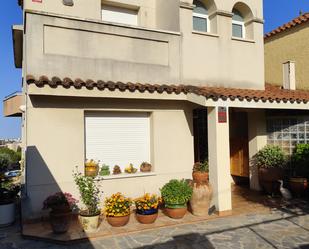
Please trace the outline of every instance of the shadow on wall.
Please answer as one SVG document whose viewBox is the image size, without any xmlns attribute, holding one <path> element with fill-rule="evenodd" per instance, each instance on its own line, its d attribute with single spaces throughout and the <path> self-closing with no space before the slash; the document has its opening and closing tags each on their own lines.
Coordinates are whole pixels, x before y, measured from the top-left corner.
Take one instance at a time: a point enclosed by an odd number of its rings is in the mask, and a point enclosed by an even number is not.
<svg viewBox="0 0 309 249">
<path fill-rule="evenodd" d="M 44 200 L 49 196 L 58 192 L 72 192 L 64 187 L 60 187 L 54 178 L 42 156 L 36 146 L 28 146 L 26 152 L 26 158 L 27 162 L 25 171 L 27 186 L 24 186 L 23 193 L 23 197 L 21 203 L 21 211 L 22 233 L 25 239 L 30 239 L 41 240 L 41 239 L 57 243 L 66 243 L 72 240 L 77 241 L 82 241 L 86 243 L 89 249 L 94 248 L 86 233 L 83 232 L 83 227 L 79 220 L 77 212 L 73 213 L 70 220 L 70 227 L 67 233 L 57 234 L 53 233 L 51 225 L 50 226 L 51 221 L 49 214 L 50 210 L 42 210 Z M 43 211 L 35 216 L 33 216 L 39 208 Z M 76 199 L 80 196 L 73 195 Z M 29 175 L 29 169 L 33 173 Z M 61 223 L 62 216 L 58 220 Z M 57 220 L 55 217 L 53 221 Z"/>
<path fill-rule="evenodd" d="M 200 248 L 211 249 L 215 249 L 215 248 L 205 235 L 203 235 L 195 233 L 190 233 L 192 234 L 187 234 L 178 236 L 174 236 L 172 240 L 162 243 L 146 246 L 141 247 L 135 249 L 154 249 L 158 248 L 163 249 L 167 249 L 180 248 L 185 249 Z"/>
</svg>

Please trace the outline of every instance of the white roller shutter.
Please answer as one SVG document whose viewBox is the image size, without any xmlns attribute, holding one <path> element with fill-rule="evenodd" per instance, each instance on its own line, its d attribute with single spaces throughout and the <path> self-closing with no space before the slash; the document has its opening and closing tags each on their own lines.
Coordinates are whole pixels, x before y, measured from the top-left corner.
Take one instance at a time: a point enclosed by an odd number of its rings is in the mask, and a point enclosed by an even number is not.
<svg viewBox="0 0 309 249">
<path fill-rule="evenodd" d="M 150 119 L 148 113 L 129 113 L 103 112 L 105 113 L 86 114 L 85 121 L 86 158 L 91 159 L 100 160 L 101 164 L 106 164 L 110 166 L 112 171 L 113 165 L 118 165 L 123 169 L 131 163 L 138 169 L 140 165 L 143 161 L 150 162 Z"/>
<path fill-rule="evenodd" d="M 103 5 L 102 8 L 102 20 L 105 21 L 133 25 L 137 26 L 138 24 L 138 11 L 136 10 L 127 9 L 113 6 L 105 5 Z"/>
</svg>

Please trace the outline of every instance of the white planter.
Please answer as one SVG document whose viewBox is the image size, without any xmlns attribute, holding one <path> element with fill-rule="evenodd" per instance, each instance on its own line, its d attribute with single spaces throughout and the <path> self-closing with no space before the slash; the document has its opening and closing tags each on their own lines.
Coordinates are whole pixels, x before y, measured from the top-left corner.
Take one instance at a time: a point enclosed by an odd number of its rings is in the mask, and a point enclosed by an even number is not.
<svg viewBox="0 0 309 249">
<path fill-rule="evenodd" d="M 100 215 L 94 216 L 85 216 L 79 215 L 79 219 L 85 233 L 93 233 L 97 232 L 99 224 L 99 221 Z"/>
<path fill-rule="evenodd" d="M 0 227 L 7 226 L 13 224 L 15 221 L 15 202 L 8 204 L 0 204 Z"/>
</svg>

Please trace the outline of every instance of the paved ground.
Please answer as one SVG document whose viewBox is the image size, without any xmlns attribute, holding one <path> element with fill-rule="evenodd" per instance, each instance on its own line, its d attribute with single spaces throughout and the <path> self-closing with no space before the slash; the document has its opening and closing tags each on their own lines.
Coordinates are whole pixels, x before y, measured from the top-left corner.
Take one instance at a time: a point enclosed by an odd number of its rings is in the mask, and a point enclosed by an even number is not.
<svg viewBox="0 0 309 249">
<path fill-rule="evenodd" d="M 238 249 L 242 248 L 246 249 L 290 248 L 309 249 L 309 208 L 284 208 L 280 210 L 274 210 L 269 214 L 255 214 L 227 217 L 198 223 L 167 228 L 163 228 L 129 235 L 95 240 L 95 241 L 88 242 L 66 246 L 43 242 L 22 239 L 18 230 L 18 226 L 0 229 L 0 249 L 104 249 L 124 249 L 128 248 L 163 249 L 194 249 L 207 248 Z"/>
</svg>

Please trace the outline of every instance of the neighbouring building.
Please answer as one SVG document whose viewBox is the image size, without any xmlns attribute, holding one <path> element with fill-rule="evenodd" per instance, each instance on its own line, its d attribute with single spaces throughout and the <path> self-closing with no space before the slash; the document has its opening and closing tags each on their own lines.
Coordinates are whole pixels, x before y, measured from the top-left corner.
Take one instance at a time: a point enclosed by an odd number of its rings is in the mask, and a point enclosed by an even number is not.
<svg viewBox="0 0 309 249">
<path fill-rule="evenodd" d="M 267 133 L 275 132 L 279 124 L 267 122 L 268 117 L 279 116 L 286 110 L 308 110 L 309 92 L 284 90 L 270 85 L 265 85 L 264 72 L 263 0 L 194 0 L 103 0 L 43 0 L 39 1 L 25 0 L 20 2 L 24 16 L 24 24 L 12 27 L 16 66 L 23 68 L 22 106 L 14 111 L 22 117 L 22 138 L 25 160 L 24 185 L 22 203 L 22 219 L 31 219 L 41 215 L 42 202 L 49 194 L 61 190 L 79 196 L 71 175 L 76 166 L 83 172 L 85 159 L 96 159 L 113 167 L 116 163 L 123 168 L 132 162 L 137 168 L 142 161 L 149 161 L 153 166 L 153 171 L 147 174 L 139 173 L 130 175 L 108 176 L 98 179 L 105 196 L 119 191 L 135 198 L 145 192 L 159 192 L 159 188 L 172 178 L 191 178 L 193 162 L 209 159 L 210 167 L 210 181 L 214 189 L 213 203 L 220 215 L 232 210 L 231 191 L 231 177 L 248 181 L 252 189 L 259 189 L 256 169 L 249 167 L 249 159 L 261 148 L 267 144 Z M 274 143 L 283 145 L 282 138 L 277 137 Z M 289 139 L 288 149 L 294 145 Z"/>
<path fill-rule="evenodd" d="M 309 13 L 304 13 L 289 22 L 266 34 L 264 39 L 265 45 L 265 68 L 266 82 L 286 88 L 301 89 L 309 90 L 309 66 L 308 62 L 309 54 L 309 48 L 308 44 L 309 38 Z"/>
</svg>

